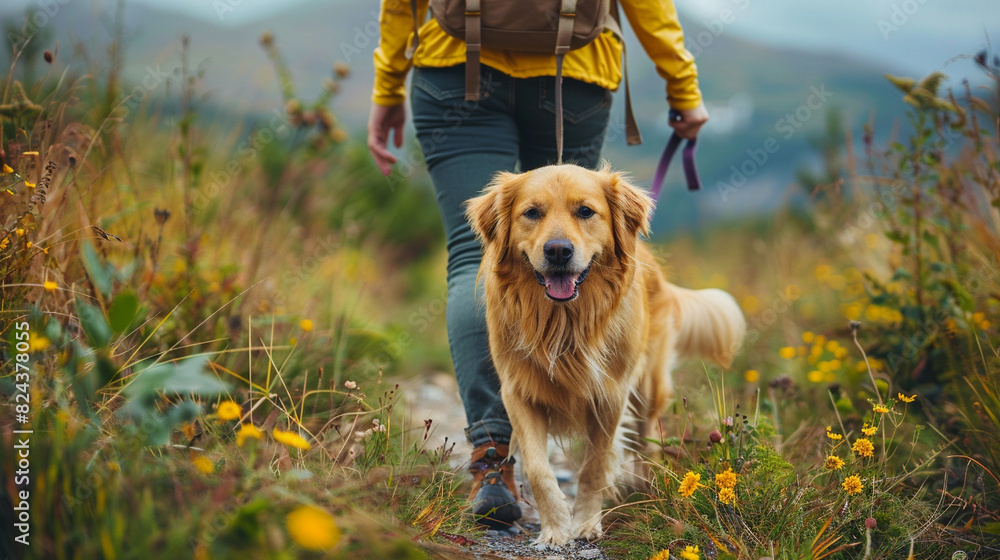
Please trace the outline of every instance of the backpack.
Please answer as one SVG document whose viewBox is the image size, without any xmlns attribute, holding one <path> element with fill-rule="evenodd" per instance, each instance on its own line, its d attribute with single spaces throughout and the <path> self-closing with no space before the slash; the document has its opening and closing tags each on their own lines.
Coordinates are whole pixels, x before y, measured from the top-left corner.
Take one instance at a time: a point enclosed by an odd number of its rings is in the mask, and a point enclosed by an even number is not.
<svg viewBox="0 0 1000 560">
<path fill-rule="evenodd" d="M 596 39 L 605 28 L 609 29 L 624 43 L 619 23 L 620 19 L 616 0 L 430 0 L 430 10 L 442 29 L 450 35 L 466 41 L 465 97 L 466 101 L 479 101 L 480 47 L 544 54 L 556 54 L 556 136 L 558 163 L 562 163 L 563 140 L 562 67 L 564 53 L 584 46 Z M 641 144 L 641 136 L 632 111 L 626 60 L 624 67 L 626 115 L 626 137 L 629 145 Z M 410 0 L 414 23 L 414 39 L 405 54 L 411 59 L 419 43 L 416 0 Z"/>
</svg>

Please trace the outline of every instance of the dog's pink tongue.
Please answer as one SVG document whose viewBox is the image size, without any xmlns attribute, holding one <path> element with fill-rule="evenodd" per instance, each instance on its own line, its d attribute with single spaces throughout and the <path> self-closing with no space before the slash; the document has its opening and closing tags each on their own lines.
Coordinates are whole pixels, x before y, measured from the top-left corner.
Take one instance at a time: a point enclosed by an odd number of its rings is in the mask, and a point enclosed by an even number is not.
<svg viewBox="0 0 1000 560">
<path fill-rule="evenodd" d="M 576 289 L 575 282 L 578 275 L 570 274 L 564 275 L 554 275 L 545 277 L 545 284 L 546 292 L 550 297 L 561 300 L 571 298 L 574 294 Z"/>
</svg>

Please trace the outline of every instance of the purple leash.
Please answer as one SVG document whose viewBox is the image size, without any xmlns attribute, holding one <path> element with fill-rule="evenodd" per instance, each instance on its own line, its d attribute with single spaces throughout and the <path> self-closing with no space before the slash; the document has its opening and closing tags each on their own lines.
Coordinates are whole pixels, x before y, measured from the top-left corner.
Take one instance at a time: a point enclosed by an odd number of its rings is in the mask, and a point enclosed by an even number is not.
<svg viewBox="0 0 1000 560">
<path fill-rule="evenodd" d="M 669 166 L 680 144 L 683 139 L 674 131 L 658 163 L 651 188 L 651 196 L 654 200 L 658 200 Z M 682 157 L 685 176 L 689 191 L 696 191 L 701 189 L 701 182 L 697 171 L 695 158 L 697 143 L 697 138 L 688 139 L 683 151 Z M 680 114 L 672 109 L 669 116 L 673 120 L 680 120 Z"/>
</svg>

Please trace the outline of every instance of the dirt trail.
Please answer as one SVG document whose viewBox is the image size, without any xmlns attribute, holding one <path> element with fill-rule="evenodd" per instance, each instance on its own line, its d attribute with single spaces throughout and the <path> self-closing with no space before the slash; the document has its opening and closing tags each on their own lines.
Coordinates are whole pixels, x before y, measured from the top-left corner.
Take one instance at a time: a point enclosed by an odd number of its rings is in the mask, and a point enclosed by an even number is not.
<svg viewBox="0 0 1000 560">
<path fill-rule="evenodd" d="M 457 443 L 451 458 L 453 468 L 460 470 L 467 468 L 472 446 L 465 440 L 464 429 L 466 424 L 457 384 L 452 374 L 436 373 L 404 383 L 402 394 L 406 395 L 407 414 L 414 426 L 423 427 L 424 420 L 433 419 L 433 426 L 428 447 L 435 448 L 444 444 L 445 440 Z M 562 547 L 541 550 L 532 547 L 529 533 L 538 529 L 538 513 L 530 504 L 535 503 L 531 491 L 520 472 L 520 462 L 515 465 L 515 476 L 522 484 L 522 492 L 525 499 L 521 504 L 523 513 L 522 523 L 527 531 L 515 536 L 488 536 L 474 539 L 477 544 L 447 551 L 441 550 L 441 558 L 491 560 L 537 559 L 556 560 L 572 559 L 595 560 L 610 560 L 596 544 L 583 542 L 574 542 Z M 564 493 L 573 498 L 576 489 L 573 465 L 559 447 L 550 441 L 550 459 Z"/>
</svg>

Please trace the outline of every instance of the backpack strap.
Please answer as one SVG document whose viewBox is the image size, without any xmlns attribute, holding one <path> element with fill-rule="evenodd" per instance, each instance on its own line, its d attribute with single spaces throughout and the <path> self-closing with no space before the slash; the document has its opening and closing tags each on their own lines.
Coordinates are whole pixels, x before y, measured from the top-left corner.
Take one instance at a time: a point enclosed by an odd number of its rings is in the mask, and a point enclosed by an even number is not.
<svg viewBox="0 0 1000 560">
<path fill-rule="evenodd" d="M 556 31 L 557 31 L 555 55 L 564 54 L 570 50 L 577 4 L 577 0 L 561 0 L 561 4 L 559 18 Z"/>
<path fill-rule="evenodd" d="M 563 145 L 564 141 L 563 122 L 562 77 L 562 69 L 564 54 L 556 54 L 556 61 L 555 94 L 555 108 L 556 120 L 555 129 L 557 153 L 557 165 L 563 164 Z"/>
<path fill-rule="evenodd" d="M 626 41 L 625 42 L 621 26 L 621 18 L 617 0 L 611 0 L 611 8 L 610 13 L 611 17 L 606 25 L 617 37 L 620 41 L 622 45 L 623 57 L 623 63 L 625 106 L 625 115 L 626 137 L 628 145 L 638 145 L 642 143 L 642 137 L 635 118 L 630 93 L 628 71 Z"/>
<path fill-rule="evenodd" d="M 556 132 L 557 156 L 557 164 L 563 164 L 563 152 L 564 136 L 563 127 L 562 70 L 564 55 L 570 51 L 575 17 L 577 0 L 562 0 L 557 28 L 557 33 L 555 53 L 556 59 L 555 94 Z"/>
<path fill-rule="evenodd" d="M 481 29 L 481 0 L 466 0 L 465 19 L 466 64 L 465 73 L 465 101 L 478 101 L 480 97 L 479 81 L 480 73 Z"/>
<path fill-rule="evenodd" d="M 419 45 L 419 29 L 420 23 L 418 20 L 418 9 L 416 0 L 410 0 L 410 4 L 413 21 L 413 40 L 410 45 L 406 50 L 404 55 L 408 59 L 412 59 L 416 50 Z"/>
</svg>

